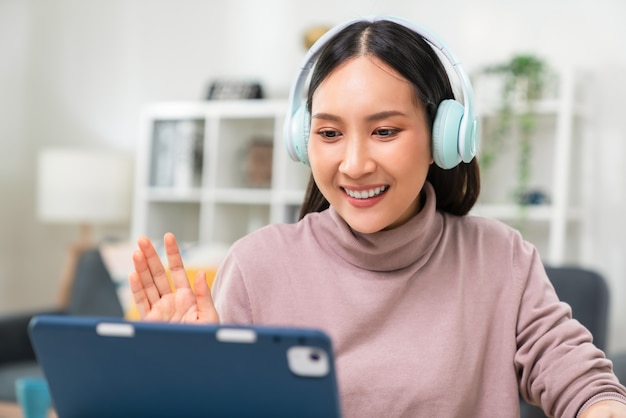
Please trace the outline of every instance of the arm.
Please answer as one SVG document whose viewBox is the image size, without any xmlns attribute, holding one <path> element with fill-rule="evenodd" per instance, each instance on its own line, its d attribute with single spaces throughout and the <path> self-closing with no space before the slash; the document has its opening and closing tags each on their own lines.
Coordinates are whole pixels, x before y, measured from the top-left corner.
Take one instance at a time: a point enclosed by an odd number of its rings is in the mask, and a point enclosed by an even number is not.
<svg viewBox="0 0 626 418">
<path fill-rule="evenodd" d="M 611 362 L 606 359 L 603 352 L 593 345 L 593 338 L 590 332 L 577 321 L 572 319 L 570 307 L 559 300 L 538 257 L 535 253 L 525 261 L 523 256 L 516 263 L 523 287 L 518 316 L 516 365 L 520 379 L 520 390 L 523 397 L 532 403 L 540 405 L 547 414 L 555 416 L 575 416 L 580 411 L 594 418 L 598 407 L 587 408 L 594 401 L 625 399 L 626 390 L 619 383 L 611 369 Z"/>
<path fill-rule="evenodd" d="M 176 240 L 173 234 L 167 233 L 164 237 L 164 242 L 168 265 L 172 278 L 173 290 L 164 267 L 156 251 L 148 238 L 142 236 L 138 241 L 139 249 L 133 255 L 133 261 L 135 269 L 129 276 L 130 287 L 139 311 L 140 318 L 145 320 L 203 324 L 219 322 L 219 318 L 214 306 L 210 290 L 206 281 L 206 276 L 204 272 L 199 272 L 194 281 L 194 289 L 192 289 L 186 274 Z"/>
<path fill-rule="evenodd" d="M 621 401 L 613 400 L 603 400 L 592 404 L 578 415 L 579 418 L 626 418 L 626 398 L 623 396 Z"/>
</svg>

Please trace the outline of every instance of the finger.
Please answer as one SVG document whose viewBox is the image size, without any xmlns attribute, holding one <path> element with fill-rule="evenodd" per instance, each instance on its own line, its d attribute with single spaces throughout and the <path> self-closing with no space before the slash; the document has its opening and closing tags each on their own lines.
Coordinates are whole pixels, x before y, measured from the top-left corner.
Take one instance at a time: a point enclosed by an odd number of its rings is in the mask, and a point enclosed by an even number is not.
<svg viewBox="0 0 626 418">
<path fill-rule="evenodd" d="M 147 313 L 150 309 L 150 304 L 146 294 L 145 290 L 137 272 L 134 271 L 129 274 L 129 283 L 135 304 L 138 310 L 140 319 L 144 319 Z"/>
<path fill-rule="evenodd" d="M 166 233 L 164 236 L 164 242 L 168 265 L 172 278 L 172 280 L 176 289 L 183 288 L 191 288 L 183 263 L 175 236 L 171 233 Z"/>
<path fill-rule="evenodd" d="M 198 318 L 200 322 L 209 323 L 219 323 L 219 317 L 212 298 L 210 289 L 206 280 L 206 273 L 202 271 L 197 273 L 194 282 L 194 286 L 196 297 L 196 301 L 198 309 Z"/>
<path fill-rule="evenodd" d="M 135 272 L 138 278 L 139 284 L 143 289 L 148 305 L 148 311 L 151 307 L 151 306 L 159 300 L 161 296 L 159 291 L 154 281 L 154 278 L 146 262 L 145 256 L 141 250 L 137 250 L 132 254 L 132 258 L 135 269 Z"/>
<path fill-rule="evenodd" d="M 148 279 L 147 275 L 146 277 L 139 275 L 144 283 L 144 287 L 146 287 L 146 281 L 144 280 L 152 281 L 156 287 L 160 296 L 171 293 L 172 291 L 165 269 L 152 243 L 146 236 L 138 238 L 138 244 L 140 249 L 143 254 L 147 268 L 152 276 Z M 149 294 L 147 295 L 150 297 L 153 295 Z M 155 302 L 150 298 L 151 302 Z"/>
</svg>

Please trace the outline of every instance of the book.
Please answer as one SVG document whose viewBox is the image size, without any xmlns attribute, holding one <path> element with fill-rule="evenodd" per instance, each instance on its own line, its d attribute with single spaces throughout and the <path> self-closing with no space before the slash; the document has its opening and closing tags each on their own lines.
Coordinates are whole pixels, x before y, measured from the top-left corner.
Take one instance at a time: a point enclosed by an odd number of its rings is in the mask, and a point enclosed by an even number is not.
<svg viewBox="0 0 626 418">
<path fill-rule="evenodd" d="M 200 187 L 203 164 L 204 120 L 200 119 L 181 119 L 179 120 L 159 120 L 154 122 L 153 131 L 150 180 L 149 186 L 182 189 Z"/>
</svg>

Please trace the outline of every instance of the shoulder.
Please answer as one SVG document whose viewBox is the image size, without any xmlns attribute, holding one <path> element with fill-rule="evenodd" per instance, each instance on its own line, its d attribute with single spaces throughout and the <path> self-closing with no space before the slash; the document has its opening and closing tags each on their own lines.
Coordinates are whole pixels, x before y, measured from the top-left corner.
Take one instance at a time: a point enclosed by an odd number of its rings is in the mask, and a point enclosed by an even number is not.
<svg viewBox="0 0 626 418">
<path fill-rule="evenodd" d="M 495 219 L 472 215 L 459 216 L 447 214 L 443 214 L 445 227 L 448 233 L 453 233 L 462 235 L 471 238 L 475 238 L 514 241 L 523 241 L 521 234 L 518 230 L 503 222 Z"/>
<path fill-rule="evenodd" d="M 523 284 L 532 270 L 543 271 L 541 258 L 537 249 L 532 243 L 526 240 L 518 230 L 498 220 L 473 215 L 457 216 L 444 214 L 444 241 L 448 249 L 452 247 L 459 248 L 459 253 L 484 266 L 490 266 L 501 272 L 508 272 L 519 279 Z"/>
</svg>

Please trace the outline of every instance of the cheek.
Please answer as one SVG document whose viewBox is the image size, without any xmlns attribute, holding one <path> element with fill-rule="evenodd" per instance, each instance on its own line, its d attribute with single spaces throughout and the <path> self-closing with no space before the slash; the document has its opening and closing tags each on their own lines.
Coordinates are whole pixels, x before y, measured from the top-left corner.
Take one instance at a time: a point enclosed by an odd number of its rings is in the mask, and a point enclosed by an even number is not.
<svg viewBox="0 0 626 418">
<path fill-rule="evenodd" d="M 315 145 L 309 142 L 308 147 L 308 155 L 311 172 L 315 180 L 319 187 L 323 185 L 323 179 L 328 177 L 329 167 L 330 165 L 328 156 L 325 156 L 322 151 L 321 147 Z"/>
<path fill-rule="evenodd" d="M 433 159 L 429 140 L 423 139 L 408 141 L 402 145 L 394 149 L 385 150 L 381 149 L 378 154 L 380 162 L 385 161 L 385 165 L 390 169 L 395 171 L 400 170 L 407 172 L 413 172 L 427 170 L 434 160 Z"/>
<path fill-rule="evenodd" d="M 419 156 L 419 162 L 425 162 L 429 165 L 433 163 L 434 161 L 432 150 L 432 141 L 431 136 L 427 134 L 426 139 L 422 141 L 418 150 Z"/>
<path fill-rule="evenodd" d="M 339 147 L 321 143 L 320 141 L 309 141 L 307 149 L 310 164 L 312 171 L 327 171 L 331 167 L 338 165 L 341 153 Z"/>
</svg>

